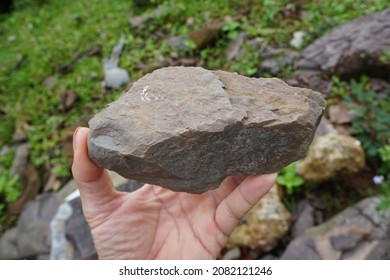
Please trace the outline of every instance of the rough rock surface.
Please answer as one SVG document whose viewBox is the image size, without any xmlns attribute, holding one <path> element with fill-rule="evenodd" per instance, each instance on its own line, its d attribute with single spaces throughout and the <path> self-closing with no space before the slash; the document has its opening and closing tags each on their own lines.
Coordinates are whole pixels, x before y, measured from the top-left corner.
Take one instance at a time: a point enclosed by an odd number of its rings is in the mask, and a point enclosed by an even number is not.
<svg viewBox="0 0 390 280">
<path fill-rule="evenodd" d="M 237 246 L 241 246 L 255 250 L 260 253 L 268 252 L 274 248 L 282 238 L 286 235 L 289 230 L 291 222 L 291 215 L 285 207 L 278 193 L 278 186 L 274 185 L 271 189 L 248 213 L 242 221 L 240 225 L 237 226 L 229 238 L 228 247 Z"/>
<path fill-rule="evenodd" d="M 320 93 L 305 89 L 291 87 L 279 79 L 251 79 L 237 74 L 220 71 L 210 71 L 196 67 L 170 67 L 157 70 L 134 83 L 131 89 L 118 100 L 94 117 L 89 124 L 91 129 L 88 142 L 90 158 L 101 166 L 115 171 L 125 177 L 166 187 L 176 191 L 200 193 L 217 187 L 226 176 L 235 174 L 250 175 L 274 172 L 304 156 L 311 141 L 325 106 L 325 102 Z"/>
<path fill-rule="evenodd" d="M 306 182 L 317 183 L 331 179 L 340 174 L 351 174 L 359 172 L 365 165 L 365 158 L 364 151 L 359 140 L 352 137 L 335 134 L 330 134 L 328 135 L 320 136 L 315 139 L 309 149 L 308 155 L 302 160 L 298 162 L 296 172 L 304 178 Z"/>
<path fill-rule="evenodd" d="M 16 226 L 6 231 L 0 238 L 0 259 L 49 259 L 52 251 L 50 224 L 56 214 L 64 196 L 56 193 L 41 194 L 33 201 L 28 203 L 24 209 Z M 97 255 L 90 229 L 84 217 L 80 198 L 78 197 L 68 202 L 72 209 L 72 213 L 66 223 L 65 232 L 65 236 L 68 242 L 66 249 L 69 257 L 73 257 L 73 259 L 97 259 Z M 135 191 L 141 187 L 141 183 L 132 180 L 128 180 L 120 185 L 115 184 L 117 191 L 128 192 Z"/>
<path fill-rule="evenodd" d="M 306 231 L 308 229 L 314 226 L 315 224 L 315 216 L 314 218 L 315 210 L 313 206 L 312 206 L 308 200 L 302 200 L 297 203 L 297 205 L 295 210 L 293 213 L 293 221 L 294 219 L 291 229 L 291 236 L 294 238 L 300 235 Z"/>
<path fill-rule="evenodd" d="M 50 230 L 49 225 L 51 220 L 55 214 L 60 203 L 54 194 L 43 194 L 33 201 L 27 204 L 18 221 L 17 225 L 4 233 L 0 240 L 0 259 L 21 259 L 35 257 L 40 254 L 48 254 L 50 251 L 50 246 L 51 242 L 50 237 Z"/>
<path fill-rule="evenodd" d="M 333 30 L 310 45 L 303 51 L 301 59 L 297 66 L 301 69 L 319 70 L 331 74 L 343 76 L 355 76 L 366 72 L 371 75 L 375 74 L 379 76 L 388 75 L 390 68 L 390 63 L 383 60 L 381 56 L 385 55 L 390 49 L 390 8 L 380 12 L 367 15 L 348 22 Z"/>
<path fill-rule="evenodd" d="M 375 209 L 380 201 L 380 197 L 370 197 L 343 211 L 328 221 L 320 225 L 307 230 L 289 244 L 281 259 L 299 259 L 303 260 L 312 259 L 329 259 L 333 260 L 340 259 L 390 259 L 390 210 L 379 212 Z"/>
</svg>

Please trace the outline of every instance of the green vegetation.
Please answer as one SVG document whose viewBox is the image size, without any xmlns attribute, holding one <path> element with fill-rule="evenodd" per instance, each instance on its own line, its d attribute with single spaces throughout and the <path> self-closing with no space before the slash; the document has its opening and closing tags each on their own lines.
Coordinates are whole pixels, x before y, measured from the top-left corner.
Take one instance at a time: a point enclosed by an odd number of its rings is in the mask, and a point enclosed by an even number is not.
<svg viewBox="0 0 390 280">
<path fill-rule="evenodd" d="M 0 159 L 0 233 L 1 231 L 1 224 L 6 221 L 7 217 L 6 212 L 6 207 L 7 203 L 11 203 L 15 201 L 20 196 L 22 188 L 19 179 L 18 175 L 11 176 L 9 170 L 12 165 L 12 161 L 14 157 L 15 151 L 16 150 L 12 149 L 4 154 Z"/>
<path fill-rule="evenodd" d="M 378 182 L 380 187 L 383 198 L 383 200 L 378 207 L 380 210 L 384 210 L 389 208 L 390 206 L 390 139 L 388 144 L 379 150 L 379 152 L 380 156 L 383 163 L 380 170 L 380 174 L 383 174 L 379 176 L 378 177 L 380 182 Z"/>
<path fill-rule="evenodd" d="M 125 34 L 126 45 L 120 59 L 120 66 L 130 72 L 132 82 L 142 76 L 145 68 L 159 65 L 161 58 L 169 57 L 175 51 L 180 59 L 192 58 L 201 62 L 203 67 L 235 71 L 248 76 L 256 75 L 261 57 L 259 50 L 246 43 L 239 58 L 233 61 L 227 60 L 225 54 L 227 48 L 241 31 L 246 31 L 249 40 L 260 37 L 270 46 L 286 46 L 291 39 L 293 32 L 300 30 L 307 33 L 306 45 L 333 27 L 358 16 L 382 10 L 388 6 L 388 0 L 345 0 L 336 2 L 331 0 L 304 1 L 301 7 L 288 0 L 265 0 L 261 1 L 239 0 L 228 1 L 196 0 L 192 1 L 166 0 L 146 1 L 110 0 L 15 0 L 15 10 L 10 14 L 0 16 L 0 148 L 11 144 L 15 130 L 25 130 L 31 149 L 30 161 L 40 170 L 49 168 L 62 178 L 70 177 L 67 160 L 61 148 L 66 129 L 97 112 L 119 96 L 123 89 L 108 91 L 100 85 L 104 77 L 102 59 L 110 54 L 122 34 Z M 173 36 L 188 36 L 189 32 L 203 26 L 207 21 L 220 20 L 225 25 L 214 43 L 198 50 L 191 40 L 185 40 L 186 49 L 179 50 L 170 48 L 164 39 Z M 360 136 L 370 155 L 376 155 L 387 134 L 381 130 L 382 117 L 372 123 L 369 109 L 362 108 L 362 124 Z M 4 203 L 17 197 L 17 179 L 8 177 L 10 165 L 2 164 L 0 182 L 8 182 L 0 189 L 0 202 Z M 143 14 L 160 7 L 162 12 L 147 21 L 143 28 L 133 28 L 129 22 L 129 17 Z M 63 110 L 62 97 L 67 90 L 77 94 L 79 100 L 68 110 Z M 291 191 L 301 183 L 294 176 L 290 183 L 290 170 L 281 176 Z M 102 52 L 95 55 L 83 55 L 92 49 L 101 47 Z M 377 103 L 379 109 L 387 113 L 386 104 Z M 52 81 L 51 86 L 46 82 L 50 76 Z M 358 102 L 363 102 L 357 94 Z M 299 18 L 298 12 L 305 16 Z M 290 74 L 286 71 L 281 76 Z M 380 134 L 371 135 L 373 131 Z"/>
<path fill-rule="evenodd" d="M 369 80 L 366 76 L 362 76 L 360 81 L 352 80 L 348 84 L 346 81 L 342 81 L 337 77 L 332 78 L 334 83 L 333 92 L 335 98 L 340 98 L 344 104 L 354 109 L 355 114 L 353 122 L 351 126 L 351 131 L 362 143 L 371 166 L 378 175 L 378 178 L 383 178 L 382 182 L 378 183 L 385 201 L 381 204 L 380 209 L 385 209 L 390 206 L 390 141 L 390 99 L 378 96 L 372 89 Z"/>
<path fill-rule="evenodd" d="M 342 98 L 343 103 L 354 109 L 355 115 L 351 128 L 351 132 L 361 141 L 369 157 L 378 157 L 380 148 L 384 146 L 390 138 L 390 100 L 387 98 L 381 98 L 377 96 L 377 93 L 372 90 L 369 80 L 366 76 L 362 76 L 360 81 L 353 80 L 349 83 L 342 81 L 337 77 L 333 77 L 333 81 L 335 85 L 333 89 L 334 94 Z"/>
<path fill-rule="evenodd" d="M 296 162 L 294 162 L 289 165 L 281 170 L 278 174 L 277 181 L 278 184 L 285 187 L 287 192 L 287 194 L 291 195 L 296 192 L 302 190 L 302 188 L 305 182 L 303 178 L 299 176 L 296 172 Z"/>
</svg>

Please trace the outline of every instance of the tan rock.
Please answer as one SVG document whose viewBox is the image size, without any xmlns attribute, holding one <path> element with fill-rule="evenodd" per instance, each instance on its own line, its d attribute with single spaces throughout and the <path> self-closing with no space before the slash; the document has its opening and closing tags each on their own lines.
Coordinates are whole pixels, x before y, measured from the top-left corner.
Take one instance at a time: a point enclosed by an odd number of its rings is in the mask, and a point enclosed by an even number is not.
<svg viewBox="0 0 390 280">
<path fill-rule="evenodd" d="M 365 165 L 365 158 L 364 151 L 359 140 L 352 137 L 334 134 L 320 136 L 314 140 L 310 148 L 307 156 L 302 160 L 298 162 L 296 171 L 300 176 L 304 178 L 306 182 L 313 183 L 319 183 L 333 178 L 339 174 L 350 174 L 359 172 Z"/>
</svg>

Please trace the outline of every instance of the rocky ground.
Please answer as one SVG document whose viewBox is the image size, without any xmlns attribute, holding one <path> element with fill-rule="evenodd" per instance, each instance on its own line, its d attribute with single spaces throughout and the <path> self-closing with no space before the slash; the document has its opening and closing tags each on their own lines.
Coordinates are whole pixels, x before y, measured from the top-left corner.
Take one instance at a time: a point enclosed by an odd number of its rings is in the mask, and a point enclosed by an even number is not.
<svg viewBox="0 0 390 280">
<path fill-rule="evenodd" d="M 279 183 L 247 215 L 233 233 L 228 244 L 221 253 L 220 259 L 390 259 L 390 208 L 378 212 L 377 207 L 382 200 L 375 182 L 378 161 L 370 154 L 364 142 L 358 139 L 353 129 L 360 106 L 353 106 L 334 96 L 334 87 L 341 83 L 331 77 L 336 75 L 346 80 L 366 75 L 371 89 L 379 100 L 389 100 L 390 88 L 390 60 L 387 56 L 390 46 L 390 8 L 348 22 L 332 30 L 301 51 L 294 47 L 303 43 L 300 39 L 305 34 L 296 34 L 290 48 L 270 46 L 261 38 L 248 38 L 248 34 L 241 32 L 227 49 L 226 56 L 229 60 L 239 59 L 245 45 L 251 45 L 261 52 L 263 59 L 256 71 L 257 75 L 267 74 L 276 75 L 287 70 L 292 72 L 285 80 L 291 85 L 309 88 L 321 92 L 328 101 L 328 106 L 307 156 L 296 164 L 296 173 L 302 177 L 308 187 L 303 191 L 290 193 Z M 10 205 L 9 214 L 21 212 L 17 223 L 6 230 L 0 238 L 0 259 L 48 259 L 56 244 L 52 245 L 50 224 L 64 199 L 77 188 L 71 179 L 66 185 L 54 175 L 43 178 L 29 160 L 29 145 L 23 132 L 14 136 L 19 144 L 11 170 L 26 181 L 26 190 L 16 202 Z M 65 222 L 64 235 L 66 239 L 66 258 L 79 259 L 95 259 L 96 254 L 88 227 L 83 216 L 79 198 L 68 199 L 73 210 L 71 216 Z M 128 82 L 125 71 L 118 67 L 117 59 L 123 46 L 119 43 L 105 64 L 105 82 L 110 88 Z M 214 41 L 222 27 L 217 21 L 189 34 L 192 40 L 199 49 Z M 152 65 L 139 65 L 144 74 L 165 66 L 192 65 L 202 66 L 202 61 L 195 59 L 179 59 L 174 52 L 170 57 Z M 119 190 L 130 191 L 140 187 L 140 183 L 125 180 L 112 173 Z M 140 28 L 162 10 L 158 10 L 130 20 L 133 28 Z M 62 146 L 67 156 L 72 157 L 71 139 L 74 127 L 68 127 Z M 62 98 L 63 111 L 71 107 L 78 98 L 72 91 L 67 91 Z M 167 38 L 168 44 L 178 49 L 186 47 L 185 39 L 180 37 Z M 389 139 L 390 124 L 386 122 L 383 135 Z M 83 56 L 97 54 L 94 49 Z M 42 183 L 46 192 L 39 194 Z M 49 78 L 45 83 L 49 86 L 52 82 Z"/>
</svg>

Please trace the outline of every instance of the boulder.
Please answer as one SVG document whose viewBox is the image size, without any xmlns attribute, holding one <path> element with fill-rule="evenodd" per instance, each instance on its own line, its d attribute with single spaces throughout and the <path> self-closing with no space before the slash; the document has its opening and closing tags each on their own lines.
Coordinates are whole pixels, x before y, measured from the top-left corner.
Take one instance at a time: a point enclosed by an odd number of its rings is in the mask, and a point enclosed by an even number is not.
<svg viewBox="0 0 390 280">
<path fill-rule="evenodd" d="M 390 53 L 390 8 L 380 12 L 369 14 L 348 22 L 334 29 L 308 46 L 302 53 L 302 57 L 298 64 L 299 69 L 319 70 L 331 75 L 348 76 L 359 76 L 365 73 L 388 78 L 388 74 L 390 69 L 390 61 L 382 58 Z"/>
<path fill-rule="evenodd" d="M 43 254 L 47 255 L 50 251 L 50 247 L 51 241 L 49 224 L 56 212 L 60 203 L 54 194 L 42 194 L 35 199 L 35 200 L 28 203 L 21 214 L 16 226 L 5 232 L 0 240 L 0 259 L 21 259 L 35 257 L 38 255 Z"/>
<path fill-rule="evenodd" d="M 315 259 L 326 259 L 330 260 L 345 259 L 390 259 L 390 208 L 385 211 L 378 212 L 377 207 L 381 200 L 381 197 L 371 197 L 365 199 L 354 205 L 346 209 L 328 221 L 318 226 L 310 228 L 291 242 L 287 247 L 281 258 L 285 260 L 290 259 L 298 259 L 302 260 Z"/>
<path fill-rule="evenodd" d="M 320 136 L 315 139 L 309 149 L 308 155 L 302 160 L 298 161 L 296 170 L 297 174 L 304 178 L 307 183 L 318 183 L 329 180 L 340 174 L 351 174 L 356 173 L 363 169 L 365 165 L 365 155 L 362 147 L 360 141 L 352 137 L 336 134 L 329 134 Z"/>
<path fill-rule="evenodd" d="M 227 247 L 239 246 L 249 248 L 255 250 L 259 253 L 269 252 L 276 247 L 281 239 L 286 235 L 289 230 L 291 222 L 291 215 L 282 202 L 278 190 L 278 186 L 274 185 L 271 189 L 248 213 L 241 222 L 235 229 L 229 238 Z"/>
<path fill-rule="evenodd" d="M 291 87 L 279 79 L 249 78 L 233 73 L 218 71 L 210 71 L 197 67 L 169 67 L 157 70 L 145 76 L 133 84 L 132 88 L 119 99 L 97 115 L 89 122 L 90 128 L 88 143 L 90 158 L 100 166 L 116 171 L 124 177 L 169 188 L 175 191 L 184 191 L 192 193 L 200 193 L 218 187 L 225 177 L 231 175 L 251 175 L 274 172 L 305 155 L 325 107 L 325 101 L 320 93 L 307 89 Z"/>
</svg>

